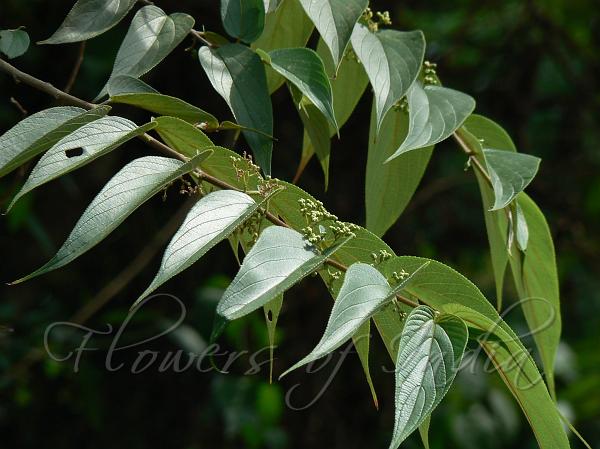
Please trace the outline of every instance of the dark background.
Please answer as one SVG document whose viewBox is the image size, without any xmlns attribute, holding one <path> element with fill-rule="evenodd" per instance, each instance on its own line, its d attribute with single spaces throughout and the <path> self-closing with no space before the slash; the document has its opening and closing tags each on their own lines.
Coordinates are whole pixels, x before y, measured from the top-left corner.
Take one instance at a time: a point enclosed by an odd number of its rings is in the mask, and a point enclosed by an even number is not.
<svg viewBox="0 0 600 449">
<path fill-rule="evenodd" d="M 131 303 L 155 275 L 162 250 L 179 222 L 186 201 L 172 189 L 164 202 L 159 196 L 151 200 L 102 243 L 69 266 L 19 286 L 0 288 L 0 448 L 106 448 L 254 448 L 387 447 L 393 424 L 393 375 L 380 368 L 392 366 L 377 337 L 372 340 L 372 367 L 381 409 L 374 408 L 357 356 L 350 354 L 326 389 L 334 362 L 317 373 L 298 372 L 270 385 L 266 365 L 257 375 L 243 376 L 251 362 L 243 355 L 226 375 L 190 370 L 159 372 L 158 365 L 169 352 L 201 350 L 210 332 L 213 307 L 237 268 L 226 242 L 160 290 L 179 297 L 188 309 L 183 327 L 152 342 L 117 352 L 112 365 L 125 364 L 114 373 L 105 368 L 106 352 Z M 520 150 L 543 158 L 541 170 L 528 190 L 546 214 L 556 242 L 561 283 L 564 338 L 557 361 L 559 406 L 594 446 L 600 442 L 600 319 L 600 236 L 599 115 L 600 95 L 600 21 L 597 2 L 581 0 L 519 1 L 392 2 L 372 1 L 373 10 L 389 10 L 396 29 L 423 29 L 428 42 L 427 58 L 438 63 L 438 73 L 446 85 L 474 95 L 478 112 L 500 122 L 511 134 Z M 396 252 L 436 258 L 460 270 L 492 297 L 493 284 L 479 194 L 473 175 L 464 172 L 465 158 L 452 142 L 439 145 L 412 204 L 384 238 Z M 111 176 L 127 162 L 151 151 L 136 141 L 26 196 L 0 223 L 0 282 L 10 281 L 38 267 L 55 253 L 88 203 Z M 478 370 L 462 373 L 432 419 L 432 448 L 533 448 L 536 443 L 522 414 L 497 377 Z M 371 94 L 367 93 L 333 145 L 329 191 L 324 193 L 319 165 L 312 161 L 299 184 L 344 220 L 364 223 L 364 173 Z M 324 328 L 330 306 L 324 287 L 310 278 L 287 294 L 278 330 L 275 377 L 313 347 Z M 165 94 L 180 96 L 226 120 L 230 115 L 225 104 L 211 88 L 187 40 L 144 80 Z M 73 1 L 0 0 L 0 30 L 25 25 L 34 42 L 46 38 L 61 24 Z M 115 327 L 112 336 L 92 336 L 89 346 L 101 349 L 82 354 L 78 373 L 73 372 L 74 357 L 60 364 L 39 350 L 48 324 L 86 316 L 86 326 L 106 332 L 108 322 Z M 90 101 L 104 84 L 132 14 L 117 27 L 89 42 L 73 94 Z M 284 88 L 273 95 L 277 142 L 274 154 L 273 175 L 288 181 L 294 174 L 301 148 L 301 123 Z M 34 47 L 14 62 L 21 69 L 64 88 L 77 56 L 78 44 Z M 177 303 L 164 297 L 148 305 L 131 320 L 118 344 L 136 343 L 161 331 L 178 317 Z M 13 96 L 30 113 L 55 105 L 51 99 L 0 74 L 0 132 L 6 131 L 23 116 L 9 100 Z M 262 313 L 231 324 L 221 342 L 231 351 L 258 350 L 268 344 Z M 168 12 L 183 11 L 195 16 L 196 28 L 222 32 L 217 1 L 163 0 L 157 4 Z M 52 350 L 64 356 L 79 345 L 84 333 L 61 329 L 52 333 Z M 4 208 L 31 168 L 32 163 L 0 180 L 0 199 Z M 142 374 L 132 374 L 132 365 L 142 350 L 159 351 L 158 361 Z M 114 109 L 141 123 L 148 117 L 130 109 Z M 524 320 L 516 311 L 507 320 L 522 331 Z M 300 408 L 319 395 L 319 400 L 308 409 L 296 411 L 285 404 Z M 421 447 L 416 434 L 404 446 Z M 217 142 L 228 142 L 229 136 L 214 136 Z"/>
</svg>

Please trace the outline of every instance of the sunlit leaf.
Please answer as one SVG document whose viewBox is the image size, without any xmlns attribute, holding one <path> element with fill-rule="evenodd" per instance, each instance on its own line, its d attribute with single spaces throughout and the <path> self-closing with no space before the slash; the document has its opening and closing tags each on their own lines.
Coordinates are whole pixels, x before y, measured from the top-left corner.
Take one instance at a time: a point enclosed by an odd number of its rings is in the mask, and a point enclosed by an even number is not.
<svg viewBox="0 0 600 449">
<path fill-rule="evenodd" d="M 78 0 L 70 11 L 61 25 L 55 33 L 49 38 L 38 43 L 40 44 L 58 44 L 82 41 L 90 39 L 103 33 L 113 27 L 121 21 L 135 4 L 137 0 Z"/>
<path fill-rule="evenodd" d="M 379 130 L 386 114 L 392 106 L 398 102 L 406 93 L 420 71 L 424 56 L 425 48 L 425 38 L 421 31 L 402 32 L 394 30 L 384 30 L 372 33 L 367 26 L 359 23 L 355 26 L 352 36 L 352 46 L 357 56 L 363 65 L 374 91 L 376 105 L 377 125 L 376 129 Z"/>
<path fill-rule="evenodd" d="M 375 268 L 370 265 L 362 263 L 357 263 L 350 266 L 344 277 L 344 281 L 334 305 L 323 336 L 312 352 L 285 372 L 281 377 L 298 368 L 322 357 L 338 348 L 355 334 L 362 325 L 366 322 L 379 310 L 394 299 L 395 295 L 405 288 L 419 268 L 396 286 L 391 287 L 385 277 Z"/>
<path fill-rule="evenodd" d="M 142 8 L 137 12 L 132 21 L 129 29 L 118 51 L 110 78 L 123 75 L 135 77 L 140 77 L 152 69 L 160 62 L 188 35 L 194 24 L 194 20 L 191 16 L 181 13 L 175 13 L 168 15 L 161 9 L 153 5 L 149 5 Z M 106 84 L 96 98 L 100 98 L 108 92 Z"/>
<path fill-rule="evenodd" d="M 229 35 L 246 43 L 250 43 L 259 38 L 263 30 L 265 22 L 265 6 L 263 0 L 221 0 L 221 16 L 224 27 Z"/>
<path fill-rule="evenodd" d="M 419 306 L 408 315 L 400 341 L 396 365 L 395 410 L 395 422 L 390 449 L 396 449 L 413 431 L 417 429 L 442 400 L 452 383 L 460 365 L 468 337 L 467 327 L 461 319 L 451 315 L 436 316 L 435 312 L 427 306 Z"/>
<path fill-rule="evenodd" d="M 36 165 L 22 188 L 13 199 L 8 209 L 10 209 L 19 198 L 36 188 L 46 183 L 83 166 L 104 155 L 135 137 L 155 127 L 155 123 L 149 123 L 140 127 L 130 120 L 121 117 L 107 116 L 91 122 L 79 128 L 59 141 L 42 156 Z"/>
<path fill-rule="evenodd" d="M 257 202 L 245 193 L 232 190 L 219 190 L 209 194 L 195 204 L 165 250 L 159 270 L 151 284 L 138 299 L 134 306 L 165 282 L 191 266 L 218 243 L 226 238 L 261 206 L 265 200 Z"/>
<path fill-rule="evenodd" d="M 312 20 L 324 41 L 330 50 L 336 67 L 338 66 L 342 58 L 350 40 L 354 26 L 368 5 L 368 0 L 299 0 L 306 13 Z"/>
<path fill-rule="evenodd" d="M 213 87 L 225 100 L 229 106 L 238 124 L 258 130 L 267 135 L 273 135 L 273 115 L 271 102 L 267 86 L 264 67 L 258 55 L 250 49 L 240 44 L 230 44 L 214 49 L 205 46 L 199 49 L 199 59 Z M 253 151 L 257 163 L 267 176 L 271 170 L 272 139 L 262 134 L 250 131 L 244 131 L 244 135 Z"/>
<path fill-rule="evenodd" d="M 217 314 L 227 320 L 232 320 L 245 315 L 261 307 L 297 283 L 306 276 L 312 273 L 333 253 L 339 248 L 341 244 L 337 244 L 325 251 L 321 252 L 307 242 L 300 232 L 287 228 L 278 226 L 270 226 L 262 232 L 258 240 L 246 256 L 238 273 L 222 297 L 217 307 Z"/>
<path fill-rule="evenodd" d="M 475 108 L 475 100 L 468 95 L 458 91 L 439 86 L 431 85 L 423 87 L 419 82 L 415 82 L 408 91 L 407 97 L 409 112 L 409 126 L 406 138 L 397 150 L 387 160 L 391 160 L 406 152 L 433 145 L 444 140 L 454 133 Z"/>
<path fill-rule="evenodd" d="M 106 115 L 110 111 L 110 106 L 100 106 L 89 111 L 75 107 L 66 106 L 47 109 L 27 117 L 5 133 L 0 138 L 0 176 L 3 176 L 37 155 L 51 147 L 61 139 L 82 126 Z"/>
<path fill-rule="evenodd" d="M 272 382 L 273 374 L 273 366 L 276 331 L 276 327 L 283 303 L 283 294 L 280 295 L 263 306 L 269 342 L 269 356 L 270 362 L 269 377 L 269 381 Z"/>
<path fill-rule="evenodd" d="M 54 257 L 42 267 L 30 274 L 14 282 L 19 283 L 61 267 L 83 254 L 100 242 L 122 223 L 128 216 L 146 201 L 161 190 L 167 185 L 197 167 L 199 162 L 210 155 L 212 151 L 208 150 L 185 163 L 174 159 L 154 156 L 148 156 L 137 159 L 128 164 L 111 179 L 94 199 L 83 214 L 67 239 Z"/>
</svg>

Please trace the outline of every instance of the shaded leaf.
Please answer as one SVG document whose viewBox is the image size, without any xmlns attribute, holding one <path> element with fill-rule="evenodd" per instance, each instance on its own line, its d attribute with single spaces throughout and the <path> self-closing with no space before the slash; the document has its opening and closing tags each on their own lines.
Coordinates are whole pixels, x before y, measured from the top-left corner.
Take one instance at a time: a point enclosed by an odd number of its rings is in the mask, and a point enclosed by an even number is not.
<svg viewBox="0 0 600 449">
<path fill-rule="evenodd" d="M 6 55 L 10 59 L 18 57 L 24 54 L 29 47 L 30 41 L 29 35 L 23 29 L 16 29 L 14 30 L 0 30 L 0 52 Z"/>
<path fill-rule="evenodd" d="M 415 82 L 409 90 L 407 96 L 409 111 L 409 126 L 406 138 L 400 146 L 388 160 L 392 160 L 402 154 L 413 150 L 433 145 L 444 140 L 454 133 L 475 108 L 475 100 L 468 95 L 458 91 L 439 86 L 430 85 L 423 87 L 419 82 Z"/>
<path fill-rule="evenodd" d="M 135 4 L 137 0 L 78 0 L 70 11 L 61 25 L 55 33 L 49 38 L 38 43 L 40 44 L 56 44 L 76 42 L 87 40 L 97 36 L 105 32 L 120 22 Z"/>
<path fill-rule="evenodd" d="M 239 44 L 230 44 L 214 49 L 203 47 L 199 50 L 199 59 L 214 88 L 225 100 L 229 106 L 238 124 L 258 130 L 268 135 L 273 135 L 273 112 L 267 86 L 264 67 L 258 55 L 248 48 Z M 253 151 L 257 163 L 262 169 L 266 175 L 270 174 L 271 168 L 272 140 L 264 135 L 244 130 L 244 135 Z"/>
<path fill-rule="evenodd" d="M 282 0 L 275 10 L 271 10 L 266 16 L 264 29 L 262 34 L 259 39 L 252 44 L 252 48 L 257 49 L 261 49 L 266 52 L 280 48 L 287 48 L 304 47 L 313 31 L 314 25 L 304 11 L 299 0 Z M 275 92 L 284 82 L 284 78 L 272 69 L 267 67 L 266 74 L 269 93 Z"/>
<path fill-rule="evenodd" d="M 214 130 L 218 128 L 219 124 L 218 120 L 211 114 L 178 98 L 157 93 L 144 92 L 140 93 L 124 93 L 111 96 L 110 103 L 118 103 L 131 105 L 160 115 L 176 117 L 194 124 L 202 124 L 207 129 Z"/>
<path fill-rule="evenodd" d="M 261 36 L 265 22 L 265 6 L 263 0 L 221 0 L 221 18 L 225 29 L 229 35 L 244 42 L 249 43 L 253 42 Z"/>
<path fill-rule="evenodd" d="M 376 128 L 378 132 L 388 110 L 404 96 L 420 71 L 424 56 L 425 48 L 425 38 L 421 31 L 402 32 L 394 30 L 384 30 L 372 33 L 366 25 L 359 23 L 355 26 L 352 36 L 352 46 L 357 56 L 362 63 L 373 87 L 376 104 L 377 126 Z"/>
<path fill-rule="evenodd" d="M 334 61 L 334 66 L 338 66 L 348 45 L 355 25 L 368 5 L 368 0 L 299 0 L 306 13 L 314 23 L 322 38 L 329 48 Z"/>
<path fill-rule="evenodd" d="M 523 253 L 522 262 L 516 253 L 510 260 L 522 309 L 539 353 L 550 392 L 554 395 L 554 365 L 562 328 L 560 309 L 560 294 L 555 251 L 551 233 L 543 213 L 531 198 L 522 192 L 517 198 L 517 203 L 521 210 L 529 231 L 527 250 Z"/>
<path fill-rule="evenodd" d="M 158 94 L 159 92 L 138 78 L 128 75 L 119 75 L 110 79 L 107 85 L 107 92 L 110 97 L 117 96 L 123 94 L 132 94 L 151 93 Z"/>
<path fill-rule="evenodd" d="M 529 237 L 529 232 L 527 222 L 525 216 L 521 207 L 517 201 L 515 208 L 516 213 L 515 216 L 515 226 L 516 242 L 518 246 L 521 251 L 526 251 L 528 243 Z"/>
<path fill-rule="evenodd" d="M 379 310 L 394 299 L 397 294 L 405 288 L 419 268 L 396 286 L 391 287 L 384 276 L 375 268 L 370 265 L 362 263 L 357 263 L 350 266 L 344 277 L 344 281 L 334 305 L 328 322 L 322 338 L 310 354 L 295 364 L 280 376 L 281 377 L 298 368 L 322 357 L 338 348 L 354 335 L 362 325 L 366 322 Z"/>
<path fill-rule="evenodd" d="M 75 107 L 66 106 L 62 107 L 56 107 L 44 110 L 27 117 L 5 133 L 0 138 L 0 178 L 32 158 L 51 147 L 62 138 L 84 125 L 100 118 L 107 114 L 110 110 L 110 106 L 100 106 L 89 111 Z"/>
<path fill-rule="evenodd" d="M 504 211 L 490 211 L 494 202 L 494 194 L 486 179 L 477 171 L 475 171 L 482 197 L 485 221 L 496 287 L 497 307 L 500 311 L 502 307 L 503 286 L 508 257 L 507 237 L 508 224 L 506 215 Z M 475 148 L 481 161 L 484 165 L 482 144 L 491 148 L 502 149 L 515 152 L 516 148 L 507 132 L 490 119 L 473 113 L 468 117 L 463 126 L 457 133 L 463 140 L 467 141 L 470 148 Z"/>
<path fill-rule="evenodd" d="M 59 141 L 42 156 L 36 165 L 22 188 L 13 199 L 8 209 L 10 210 L 17 200 L 34 189 L 46 183 L 83 166 L 104 155 L 135 137 L 155 127 L 155 123 L 149 123 L 140 127 L 130 120 L 121 117 L 109 116 L 91 122 L 79 128 Z"/>
<path fill-rule="evenodd" d="M 150 285 L 138 299 L 133 307 L 162 284 L 189 267 L 198 260 L 218 243 L 226 238 L 255 212 L 267 199 L 257 202 L 245 193 L 232 190 L 219 190 L 209 194 L 196 203 L 187 215 L 183 223 L 170 242 L 165 250 L 159 271 Z"/>
<path fill-rule="evenodd" d="M 166 15 L 164 11 L 156 6 L 151 5 L 144 7 L 137 11 L 117 54 L 110 78 L 122 75 L 128 75 L 136 78 L 142 76 L 153 68 L 169 54 L 189 33 L 194 24 L 194 19 L 187 14 L 177 13 Z M 105 85 L 96 99 L 105 95 L 108 87 Z"/>
<path fill-rule="evenodd" d="M 377 135 L 376 125 L 376 107 L 373 103 L 371 116 L 365 186 L 366 228 L 381 237 L 397 220 L 411 200 L 423 176 L 434 147 L 428 147 L 418 151 L 403 154 L 388 163 L 384 163 L 398 147 L 407 134 L 408 128 L 408 116 L 405 112 L 393 110 L 387 114 Z"/>
<path fill-rule="evenodd" d="M 338 244 L 321 253 L 313 246 L 309 244 L 299 232 L 288 228 L 277 226 L 270 226 L 262 232 L 258 240 L 246 256 L 238 273 L 223 295 L 217 307 L 217 314 L 227 320 L 232 320 L 243 316 L 261 307 L 297 283 L 306 276 L 312 273 L 333 253 L 345 242 Z"/>
<path fill-rule="evenodd" d="M 100 242 L 122 223 L 128 216 L 146 201 L 176 179 L 196 168 L 199 162 L 210 155 L 211 151 L 207 150 L 186 163 L 174 159 L 154 156 L 148 156 L 137 159 L 128 164 L 111 179 L 94 199 L 83 214 L 67 239 L 54 257 L 42 267 L 30 274 L 14 282 L 19 283 L 61 267 L 83 254 Z"/>
<path fill-rule="evenodd" d="M 340 128 L 344 125 L 351 115 L 363 94 L 369 82 L 363 67 L 356 59 L 350 55 L 348 50 L 338 67 L 337 76 L 335 74 L 335 67 L 329 50 L 321 38 L 317 47 L 317 52 L 322 59 L 332 87 L 335 120 Z M 329 165 L 330 141 L 324 142 L 322 138 L 314 141 L 305 129 L 301 160 L 295 178 L 297 180 L 312 157 L 316 153 L 320 162 L 325 178 L 325 187 L 327 188 L 329 176 Z M 329 137 L 333 137 L 337 131 L 334 127 L 330 126 Z M 319 122 L 324 121 L 324 117 L 319 119 Z"/>
<path fill-rule="evenodd" d="M 323 64 L 322 60 L 314 50 L 306 48 L 290 48 L 271 51 L 269 57 L 271 67 L 296 86 L 316 107 L 327 119 L 333 127 L 337 130 L 338 126 L 335 118 L 331 85 Z"/>
<path fill-rule="evenodd" d="M 426 306 L 418 306 L 408 316 L 401 336 L 396 365 L 395 411 L 395 424 L 390 448 L 396 449 L 413 431 L 419 427 L 441 401 L 449 389 L 459 368 L 468 338 L 468 331 L 464 321 L 452 315 L 436 316 L 434 311 Z"/>
<path fill-rule="evenodd" d="M 541 160 L 537 157 L 525 154 L 501 150 L 487 149 L 483 148 L 483 153 L 485 158 L 487 169 L 491 179 L 495 197 L 495 201 L 491 210 L 498 210 L 507 206 L 515 197 L 519 193 L 523 191 L 536 175 Z"/>
</svg>

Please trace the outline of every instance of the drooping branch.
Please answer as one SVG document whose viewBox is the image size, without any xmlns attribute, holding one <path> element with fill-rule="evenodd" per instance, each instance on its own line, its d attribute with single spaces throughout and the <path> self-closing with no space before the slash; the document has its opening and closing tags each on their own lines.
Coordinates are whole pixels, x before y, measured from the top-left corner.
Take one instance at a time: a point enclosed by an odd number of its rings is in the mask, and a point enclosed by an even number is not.
<svg viewBox="0 0 600 449">
<path fill-rule="evenodd" d="M 98 105 L 86 101 L 60 90 L 49 83 L 41 80 L 33 76 L 21 71 L 12 65 L 0 58 L 0 70 L 12 76 L 16 82 L 21 82 L 49 95 L 67 104 L 81 107 L 88 110 L 93 108 Z M 182 161 L 187 161 L 188 158 L 175 150 L 154 138 L 148 134 L 143 134 L 138 137 L 154 149 L 170 157 L 176 158 Z M 198 174 L 201 179 L 219 188 L 233 190 L 239 190 L 238 188 L 222 180 L 200 170 Z M 266 218 L 273 224 L 290 228 L 288 224 L 272 213 L 266 212 Z M 349 267 L 333 259 L 329 258 L 325 260 L 325 264 L 345 272 Z M 417 307 L 419 304 L 401 295 L 397 295 L 397 300 L 411 307 Z"/>
</svg>

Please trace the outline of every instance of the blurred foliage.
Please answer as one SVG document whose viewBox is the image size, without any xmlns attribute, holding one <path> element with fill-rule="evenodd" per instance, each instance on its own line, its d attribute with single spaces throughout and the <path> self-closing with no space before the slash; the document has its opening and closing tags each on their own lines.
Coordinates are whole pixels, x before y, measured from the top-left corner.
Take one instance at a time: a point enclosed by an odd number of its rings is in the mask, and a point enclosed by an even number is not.
<svg viewBox="0 0 600 449">
<path fill-rule="evenodd" d="M 157 370 L 161 357 L 170 352 L 205 350 L 215 304 L 237 265 L 225 243 L 160 290 L 182 299 L 188 309 L 183 326 L 167 336 L 118 352 L 113 364 L 124 363 L 126 368 L 112 372 L 105 368 L 105 358 L 112 336 L 93 336 L 89 345 L 100 350 L 83 352 L 78 373 L 73 373 L 73 358 L 61 363 L 50 360 L 40 349 L 49 324 L 89 315 L 85 325 L 100 331 L 121 327 L 129 306 L 153 276 L 168 237 L 169 219 L 185 206 L 184 199 L 169 191 L 166 202 L 157 197 L 129 218 L 116 232 L 77 263 L 21 286 L 0 288 L 0 447 L 179 448 L 237 447 L 260 448 L 384 447 L 389 439 L 393 417 L 393 379 L 390 362 L 378 339 L 373 339 L 372 368 L 380 400 L 380 411 L 374 409 L 357 357 L 350 355 L 325 391 L 334 363 L 316 373 L 295 373 L 280 383 L 268 384 L 268 352 L 259 353 L 260 373 L 244 375 L 252 364 L 248 352 L 233 362 L 227 375 L 190 369 L 180 373 Z M 543 157 L 542 169 L 529 190 L 547 215 L 555 237 L 562 288 L 564 339 L 557 362 L 558 395 L 561 408 L 594 447 L 600 445 L 600 352 L 600 233 L 600 164 L 598 114 L 600 103 L 600 19 L 597 2 L 591 0 L 403 2 L 373 0 L 374 10 L 389 10 L 395 27 L 402 29 L 422 28 L 428 40 L 428 59 L 438 63 L 438 72 L 447 86 L 465 91 L 478 99 L 477 111 L 501 123 L 512 135 L 520 151 Z M 494 290 L 478 190 L 473 176 L 463 173 L 465 157 L 449 143 L 440 145 L 412 204 L 384 238 L 398 252 L 436 258 L 458 268 L 489 294 Z M 9 281 L 38 266 L 53 254 L 89 201 L 117 169 L 147 150 L 133 141 L 128 146 L 27 196 L 0 224 L 0 280 Z M 481 356 L 471 369 L 464 370 L 432 420 L 432 448 L 532 448 L 536 446 L 526 421 L 496 375 L 483 374 Z M 364 222 L 363 185 L 370 101 L 366 95 L 333 146 L 330 189 L 324 193 L 318 163 L 313 161 L 299 183 L 346 221 Z M 324 327 L 330 305 L 323 287 L 307 281 L 286 296 L 278 334 L 274 377 L 313 347 Z M 184 52 L 188 40 L 145 80 L 165 93 L 182 97 L 222 118 L 228 117 L 227 107 L 211 90 L 193 52 Z M 3 0 L 0 4 L 0 29 L 25 25 L 34 42 L 48 37 L 60 23 L 73 1 Z M 128 23 L 124 23 L 87 44 L 84 63 L 72 93 L 90 100 L 105 82 Z M 301 124 L 284 88 L 273 96 L 278 142 L 274 154 L 274 176 L 291 179 L 301 151 Z M 64 88 L 79 48 L 75 46 L 34 46 L 16 62 L 20 68 Z M 163 296 L 145 306 L 129 323 L 118 346 L 141 341 L 167 329 L 180 314 L 177 304 Z M 29 113 L 51 106 L 53 100 L 0 75 L 0 130 L 5 131 L 22 117 L 10 97 L 14 97 Z M 221 342 L 231 351 L 257 351 L 268 343 L 261 312 L 231 325 Z M 217 2 L 162 0 L 158 5 L 167 11 L 185 10 L 196 18 L 198 27 L 222 33 Z M 82 332 L 53 332 L 52 350 L 65 355 L 81 344 Z M 28 172 L 21 169 L 0 181 L 0 198 L 5 206 Z M 159 352 L 159 361 L 143 373 L 131 375 L 132 364 L 143 350 Z M 518 329 L 524 318 L 512 312 L 507 320 Z M 405 448 L 422 447 L 416 435 L 406 441 Z M 315 405 L 297 411 L 285 406 L 286 401 L 298 409 L 319 396 Z M 215 355 L 215 363 L 222 367 L 227 358 Z M 116 109 L 138 119 L 133 110 Z M 109 289 L 121 284 L 116 296 Z"/>
</svg>

